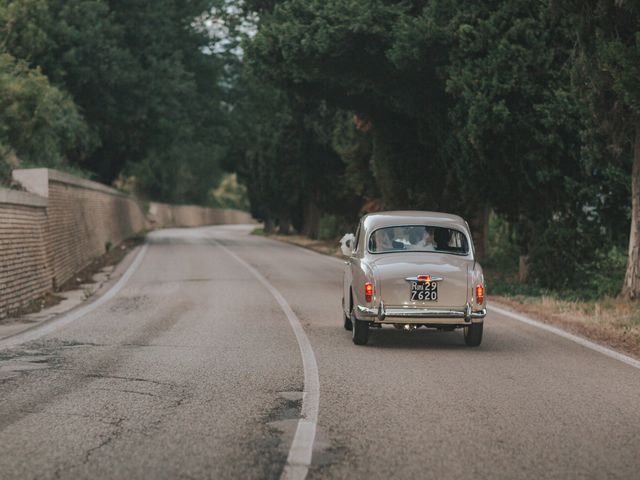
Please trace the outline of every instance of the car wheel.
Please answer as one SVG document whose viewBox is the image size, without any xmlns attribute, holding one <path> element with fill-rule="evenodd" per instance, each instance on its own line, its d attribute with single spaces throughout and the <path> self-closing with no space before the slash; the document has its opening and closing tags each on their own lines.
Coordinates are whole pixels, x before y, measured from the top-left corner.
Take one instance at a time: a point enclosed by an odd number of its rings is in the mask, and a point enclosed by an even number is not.
<svg viewBox="0 0 640 480">
<path fill-rule="evenodd" d="M 353 326 L 350 318 L 346 316 L 343 313 L 344 321 L 344 326 L 345 330 L 350 331 L 352 331 Z"/>
<path fill-rule="evenodd" d="M 473 347 L 478 346 L 481 344 L 483 332 L 483 323 L 474 323 L 464 328 L 464 335 L 465 345 Z"/>
<path fill-rule="evenodd" d="M 345 330 L 350 331 L 352 331 L 352 323 L 350 317 L 350 316 L 344 314 L 344 297 L 342 300 L 343 313 L 344 325 Z M 350 304 L 350 312 L 352 308 Z"/>
<path fill-rule="evenodd" d="M 351 319 L 352 327 L 352 335 L 353 343 L 357 345 L 366 345 L 368 341 L 369 335 L 369 326 L 368 322 L 357 320 L 352 313 Z"/>
</svg>

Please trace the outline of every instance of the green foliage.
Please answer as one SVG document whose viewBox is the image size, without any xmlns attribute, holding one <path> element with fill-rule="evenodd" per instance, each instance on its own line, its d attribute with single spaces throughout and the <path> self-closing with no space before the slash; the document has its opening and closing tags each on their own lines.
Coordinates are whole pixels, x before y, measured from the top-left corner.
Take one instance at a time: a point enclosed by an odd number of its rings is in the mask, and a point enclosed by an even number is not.
<svg viewBox="0 0 640 480">
<path fill-rule="evenodd" d="M 4 171 L 16 166 L 19 158 L 27 164 L 31 163 L 60 169 L 72 155 L 81 158 L 88 149 L 90 144 L 87 126 L 69 95 L 51 85 L 46 77 L 37 69 L 30 68 L 26 62 L 17 60 L 7 53 L 0 53 L 0 144 Z M 12 166 L 7 163 L 12 156 L 17 157 Z M 2 176 L 7 177 L 8 172 Z"/>
<path fill-rule="evenodd" d="M 491 211 L 489 219 L 488 234 L 488 247 L 485 253 L 485 258 L 482 263 L 485 268 L 498 271 L 502 274 L 512 275 L 518 272 L 519 256 L 520 252 L 517 245 L 514 228 L 503 218 Z"/>
<path fill-rule="evenodd" d="M 625 273 L 626 258 L 626 251 L 617 247 L 611 247 L 608 251 L 604 246 L 590 253 L 586 259 L 577 259 L 574 255 L 570 254 L 565 257 L 556 251 L 550 252 L 549 248 L 544 248 L 546 254 L 552 253 L 549 257 L 533 256 L 534 262 L 530 265 L 534 270 L 538 269 L 545 274 L 536 278 L 545 280 L 526 283 L 521 283 L 514 279 L 514 275 L 490 270 L 487 281 L 487 291 L 492 295 L 516 296 L 521 295 L 531 297 L 549 296 L 564 300 L 595 300 L 617 295 Z M 567 246 L 561 244 L 555 246 L 559 248 Z M 545 262 L 539 261 L 546 258 L 550 259 Z M 555 239 L 562 237 L 558 234 Z M 554 265 L 553 261 L 559 262 Z"/>
<path fill-rule="evenodd" d="M 350 2 L 286 0 L 263 12 L 258 34 L 247 46 L 249 63 L 260 78 L 269 78 L 277 87 L 307 98 L 317 98 L 339 109 L 354 112 L 367 125 L 366 141 L 352 137 L 352 145 L 334 145 L 346 166 L 347 185 L 362 193 L 364 184 L 382 198 L 385 207 L 441 210 L 461 214 L 473 220 L 488 204 L 524 229 L 566 207 L 569 201 L 565 184 L 570 178 L 579 181 L 589 174 L 580 166 L 582 111 L 569 85 L 572 26 L 551 16 L 544 2 L 534 5 L 525 0 L 499 3 L 484 1 L 471 5 L 460 0 L 444 0 L 415 3 L 354 0 Z M 366 153 L 355 163 L 348 153 L 358 151 L 358 145 L 368 145 Z M 522 234 L 520 248 L 526 254 L 528 234 Z"/>
<path fill-rule="evenodd" d="M 247 190 L 245 185 L 238 183 L 237 174 L 233 173 L 224 175 L 219 185 L 211 191 L 212 202 L 211 205 L 218 208 L 231 208 L 245 211 L 249 211 L 249 203 Z"/>
<path fill-rule="evenodd" d="M 626 257 L 623 249 L 607 243 L 605 237 L 594 232 L 586 232 L 582 226 L 559 220 L 553 226 L 548 228 L 533 239 L 529 264 L 529 271 L 536 285 L 545 289 L 563 292 L 565 296 L 573 295 L 578 298 L 598 298 L 608 295 L 615 295 L 619 290 L 624 276 Z"/>
<path fill-rule="evenodd" d="M 48 49 L 49 36 L 46 30 L 51 21 L 48 0 L 24 0 L 20 1 L 2 0 L 0 4 L 0 32 L 3 48 L 12 52 L 14 56 L 31 63 L 35 57 Z"/>
<path fill-rule="evenodd" d="M 560 15 L 567 15 L 571 17 L 576 28 L 578 44 L 574 66 L 575 83 L 579 88 L 583 99 L 588 100 L 593 113 L 598 117 L 599 122 L 593 126 L 596 131 L 606 132 L 612 141 L 610 153 L 620 154 L 631 138 L 640 118 L 640 86 L 637 80 L 640 74 L 640 3 L 632 1 L 597 0 L 570 0 L 556 5 Z"/>
<path fill-rule="evenodd" d="M 344 180 L 348 195 L 353 201 L 357 202 L 363 199 L 380 197 L 372 167 L 372 143 L 371 136 L 358 130 L 355 125 L 353 116 L 343 111 L 339 111 L 336 117 L 332 144 L 333 148 L 345 164 L 344 169 Z"/>
<path fill-rule="evenodd" d="M 174 0 L 142 1 L 72 0 L 5 0 L 0 3 L 0 35 L 3 50 L 22 61 L 31 69 L 39 69 L 60 92 L 67 92 L 68 105 L 57 106 L 61 115 L 67 115 L 69 123 L 75 122 L 71 108 L 81 112 L 86 124 L 83 144 L 93 148 L 64 149 L 63 157 L 71 163 L 93 171 L 99 180 L 110 183 L 121 174 L 136 176 L 137 187 L 147 196 L 166 201 L 207 203 L 209 190 L 219 181 L 222 171 L 221 165 L 227 154 L 226 110 L 223 103 L 227 94 L 224 85 L 226 56 L 207 53 L 206 48 L 211 42 L 209 32 L 200 21 L 205 13 L 223 0 L 179 2 Z M 41 149 L 56 157 L 61 148 L 41 148 L 39 139 L 25 135 L 26 143 L 21 149 Z M 71 143 L 71 136 L 52 130 L 47 141 L 67 144 Z"/>
<path fill-rule="evenodd" d="M 256 218 L 265 222 L 267 230 L 275 226 L 287 231 L 291 225 L 297 230 L 315 236 L 317 232 L 320 215 L 314 215 L 317 211 L 355 216 L 360 206 L 358 199 L 348 192 L 344 174 L 345 166 L 333 146 L 336 120 L 338 113 L 323 102 L 307 100 L 260 81 L 251 68 L 245 66 L 238 71 L 234 107 L 230 116 L 233 121 L 232 154 L 238 169 L 238 178 L 247 185 L 252 214 Z"/>
<path fill-rule="evenodd" d="M 243 101 L 238 103 L 234 111 L 237 124 L 236 129 L 238 133 L 236 151 L 239 177 L 247 185 L 251 207 L 251 212 L 255 218 L 264 221 L 290 223 L 293 215 L 298 214 L 300 202 L 299 191 L 297 187 L 296 162 L 300 147 L 300 124 L 294 117 L 286 96 L 274 89 L 251 81 L 250 72 L 243 72 L 245 76 L 246 88 Z"/>
<path fill-rule="evenodd" d="M 591 128 L 584 135 L 590 139 L 589 152 L 595 159 L 594 163 L 602 168 L 618 167 L 627 171 L 632 170 L 632 186 L 631 193 L 633 197 L 630 227 L 630 239 L 627 274 L 624 279 L 622 295 L 632 299 L 640 299 L 640 280 L 636 267 L 640 262 L 640 204 L 636 201 L 640 195 L 640 87 L 637 82 L 640 75 L 640 4 L 636 1 L 590 0 L 580 2 L 572 0 L 558 5 L 558 9 L 572 18 L 578 33 L 577 37 L 576 60 L 574 64 L 574 79 L 583 100 L 589 106 L 592 119 Z"/>
<path fill-rule="evenodd" d="M 500 276 L 486 278 L 486 287 L 488 295 L 517 296 L 535 297 L 561 295 L 558 291 L 551 292 L 551 291 L 530 284 L 517 282 L 510 277 Z"/>
<path fill-rule="evenodd" d="M 335 215 L 323 215 L 320 219 L 319 223 L 319 227 L 318 240 L 333 240 L 341 237 L 344 233 L 342 224 L 339 218 Z"/>
<path fill-rule="evenodd" d="M 467 217 L 477 239 L 484 231 L 484 213 L 491 209 L 486 267 L 513 276 L 519 255 L 528 255 L 531 281 L 527 287 L 497 280 L 497 289 L 529 289 L 599 295 L 614 293 L 628 236 L 631 150 L 640 125 L 640 8 L 636 2 L 608 0 L 527 1 L 399 0 L 159 0 L 155 2 L 112 0 L 0 0 L 0 156 L 0 181 L 8 182 L 9 161 L 87 169 L 103 181 L 124 183 L 155 200 L 247 208 L 270 229 L 295 230 L 313 237 L 334 238 L 364 210 L 377 208 L 442 210 Z M 223 176 L 233 170 L 246 191 L 230 176 Z"/>
<path fill-rule="evenodd" d="M 407 5 L 399 2 L 337 1 L 291 1 L 279 2 L 270 14 L 263 16 L 258 35 L 247 47 L 249 61 L 259 76 L 269 78 L 280 87 L 307 98 L 317 98 L 336 108 L 357 113 L 359 117 L 370 124 L 368 144 L 371 151 L 369 163 L 373 181 L 388 207 L 439 208 L 458 210 L 462 181 L 444 160 L 447 143 L 440 145 L 437 139 L 446 138 L 446 98 L 442 81 L 435 72 L 442 58 L 440 53 L 425 56 L 420 66 L 397 59 L 394 53 L 396 33 L 415 12 Z M 348 175 L 354 179 L 352 168 Z M 350 148 L 340 145 L 343 151 Z"/>
<path fill-rule="evenodd" d="M 476 2 L 468 8 L 460 8 L 443 29 L 451 42 L 450 62 L 447 68 L 447 90 L 456 100 L 451 115 L 462 152 L 464 169 L 482 186 L 492 185 L 482 189 L 482 197 L 514 223 L 524 216 L 529 224 L 548 218 L 564 207 L 568 199 L 565 184 L 568 178 L 579 178 L 583 173 L 580 161 L 582 111 L 570 85 L 571 28 L 568 22 L 554 19 L 542 2 L 535 6 L 529 0 L 514 0 L 496 5 L 492 2 Z"/>
<path fill-rule="evenodd" d="M 319 101 L 336 110 L 332 148 L 344 165 L 332 183 L 333 198 L 357 198 L 360 204 L 370 197 L 381 197 L 384 207 L 444 210 L 466 216 L 474 227 L 488 205 L 495 213 L 490 230 L 488 266 L 513 273 L 520 255 L 529 255 L 532 282 L 540 288 L 564 289 L 583 284 L 588 270 L 613 266 L 605 262 L 610 248 L 624 249 L 623 235 L 628 215 L 628 173 L 624 168 L 601 159 L 609 144 L 593 134 L 597 129 L 575 83 L 576 47 L 576 20 L 557 2 L 432 0 L 421 2 L 287 0 L 278 2 L 245 2 L 245 7 L 261 14 L 257 35 L 246 42 L 247 59 L 256 82 L 270 81 L 272 89 L 287 99 L 302 98 L 306 103 Z M 610 37 L 605 43 L 597 42 L 593 49 L 611 71 L 610 88 L 623 99 L 627 110 L 633 111 L 637 77 L 637 39 L 631 42 Z M 299 212 L 306 190 L 289 191 L 292 203 L 276 202 L 288 212 Z M 325 204 L 322 211 L 346 219 L 349 207 L 331 209 Z M 289 157 L 292 170 L 305 164 L 300 150 Z M 274 183 L 257 198 L 277 197 L 279 187 Z M 620 7 L 594 0 L 587 5 L 606 4 L 607 15 Z M 310 132 L 297 130 L 288 147 Z M 575 245 L 571 253 L 558 248 L 565 243 Z M 553 286 L 545 283 L 559 267 Z M 295 176 L 304 178 L 303 168 Z M 253 154 L 265 151 L 257 146 Z"/>
</svg>

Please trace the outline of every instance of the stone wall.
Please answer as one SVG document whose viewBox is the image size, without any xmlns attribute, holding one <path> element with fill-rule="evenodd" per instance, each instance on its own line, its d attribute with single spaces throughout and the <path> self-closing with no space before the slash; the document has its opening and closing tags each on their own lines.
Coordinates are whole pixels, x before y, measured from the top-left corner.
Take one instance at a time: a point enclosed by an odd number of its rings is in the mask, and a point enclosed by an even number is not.
<svg viewBox="0 0 640 480">
<path fill-rule="evenodd" d="M 102 184 L 48 169 L 28 169 L 13 171 L 13 177 L 27 192 L 0 189 L 0 318 L 5 317 L 48 291 L 54 290 L 73 277 L 73 275 L 106 251 L 107 244 L 115 245 L 139 232 L 160 227 L 190 227 L 228 223 L 253 223 L 251 217 L 245 212 L 189 206 L 180 206 L 152 203 L 148 207 L 149 212 L 134 198 Z"/>
</svg>

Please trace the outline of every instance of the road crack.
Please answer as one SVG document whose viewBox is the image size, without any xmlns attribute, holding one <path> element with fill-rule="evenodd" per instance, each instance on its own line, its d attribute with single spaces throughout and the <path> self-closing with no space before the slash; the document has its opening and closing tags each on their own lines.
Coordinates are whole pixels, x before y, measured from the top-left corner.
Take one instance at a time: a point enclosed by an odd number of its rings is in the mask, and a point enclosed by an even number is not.
<svg viewBox="0 0 640 480">
<path fill-rule="evenodd" d="M 158 385 L 167 386 L 178 389 L 179 385 L 173 383 L 167 382 L 163 382 L 145 378 L 135 377 L 122 376 L 99 373 L 88 373 L 83 376 L 90 378 L 111 379 L 124 380 L 128 381 L 145 382 L 150 383 Z"/>
<path fill-rule="evenodd" d="M 123 431 L 122 425 L 125 419 L 126 418 L 120 417 L 110 423 L 114 429 L 96 446 L 89 449 L 85 451 L 83 457 L 82 464 L 87 464 L 89 461 L 91 456 L 97 451 L 112 443 L 115 440 L 120 437 Z"/>
</svg>

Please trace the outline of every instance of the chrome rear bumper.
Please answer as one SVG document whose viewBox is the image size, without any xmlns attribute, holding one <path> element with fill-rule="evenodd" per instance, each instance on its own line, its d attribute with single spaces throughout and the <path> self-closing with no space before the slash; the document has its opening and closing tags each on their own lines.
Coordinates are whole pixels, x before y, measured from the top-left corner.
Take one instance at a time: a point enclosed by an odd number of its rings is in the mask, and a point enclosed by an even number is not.
<svg viewBox="0 0 640 480">
<path fill-rule="evenodd" d="M 471 305 L 467 304 L 465 308 L 456 309 L 422 308 L 412 307 L 386 308 L 382 301 L 378 308 L 370 308 L 359 305 L 357 306 L 358 316 L 364 319 L 374 321 L 378 323 L 401 323 L 405 321 L 409 323 L 431 323 L 423 320 L 435 319 L 445 320 L 449 323 L 455 324 L 460 323 L 470 323 L 475 319 L 483 319 L 487 313 L 486 307 L 477 311 L 473 311 Z M 464 322 L 458 322 L 461 318 Z M 444 323 L 440 321 L 436 323 Z"/>
</svg>

